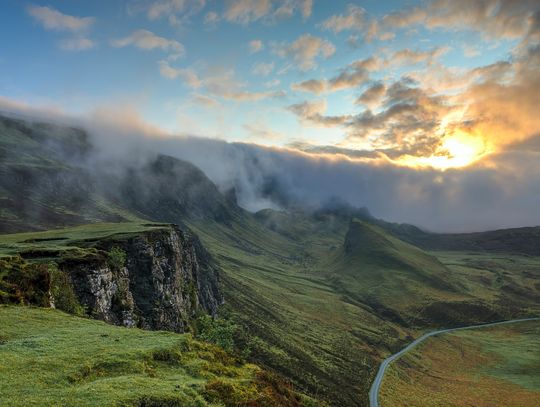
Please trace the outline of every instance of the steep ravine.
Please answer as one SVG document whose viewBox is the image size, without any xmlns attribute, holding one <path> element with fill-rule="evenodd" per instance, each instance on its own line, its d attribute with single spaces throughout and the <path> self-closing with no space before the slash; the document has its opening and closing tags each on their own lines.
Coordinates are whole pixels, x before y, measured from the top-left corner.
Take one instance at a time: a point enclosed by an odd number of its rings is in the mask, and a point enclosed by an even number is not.
<svg viewBox="0 0 540 407">
<path fill-rule="evenodd" d="M 126 253 L 124 267 L 113 267 L 105 256 L 101 255 L 87 257 L 80 259 L 65 259 L 59 262 L 60 268 L 69 275 L 76 294 L 81 304 L 92 317 L 111 323 L 130 327 L 135 326 L 146 329 L 182 332 L 186 330 L 188 320 L 200 311 L 215 315 L 218 307 L 223 301 L 218 284 L 218 273 L 208 254 L 199 242 L 197 238 L 175 226 L 158 229 L 118 238 L 110 237 L 92 244 L 103 253 L 117 247 Z"/>
</svg>

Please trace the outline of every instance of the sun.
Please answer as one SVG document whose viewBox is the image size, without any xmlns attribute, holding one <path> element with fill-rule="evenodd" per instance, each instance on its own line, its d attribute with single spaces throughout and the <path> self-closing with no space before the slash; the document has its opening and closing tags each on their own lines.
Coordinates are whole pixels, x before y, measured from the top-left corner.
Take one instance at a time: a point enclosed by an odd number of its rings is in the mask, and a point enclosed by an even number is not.
<svg viewBox="0 0 540 407">
<path fill-rule="evenodd" d="M 396 163 L 403 165 L 415 167 L 430 167 L 442 170 L 465 167 L 476 162 L 486 155 L 490 153 L 490 149 L 482 136 L 470 134 L 459 130 L 443 139 L 440 145 L 434 153 L 430 156 L 422 157 L 407 155 L 397 158 Z"/>
</svg>

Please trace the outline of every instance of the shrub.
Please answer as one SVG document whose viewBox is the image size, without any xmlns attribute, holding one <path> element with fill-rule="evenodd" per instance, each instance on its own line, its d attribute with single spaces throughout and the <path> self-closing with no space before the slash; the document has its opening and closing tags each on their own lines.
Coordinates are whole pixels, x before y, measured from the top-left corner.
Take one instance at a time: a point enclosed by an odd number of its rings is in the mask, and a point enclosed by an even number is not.
<svg viewBox="0 0 540 407">
<path fill-rule="evenodd" d="M 48 270 L 50 277 L 50 284 L 51 286 L 50 291 L 56 308 L 69 313 L 81 316 L 85 314 L 85 310 L 83 306 L 81 306 L 75 293 L 69 276 L 64 272 L 59 269 L 56 263 L 52 262 L 48 264 Z"/>
<path fill-rule="evenodd" d="M 44 307 L 50 306 L 49 290 L 50 286 L 50 278 L 46 264 L 29 264 L 19 256 L 11 258 L 0 260 L 0 302 L 8 303 L 31 304 Z"/>
<path fill-rule="evenodd" d="M 117 246 L 114 246 L 109 250 L 108 255 L 108 263 L 111 268 L 116 271 L 118 271 L 122 268 L 124 267 L 126 260 L 126 252 Z"/>
<path fill-rule="evenodd" d="M 237 325 L 230 321 L 225 319 L 215 318 L 215 319 L 208 315 L 202 315 L 196 320 L 197 338 L 217 345 L 229 352 L 234 349 L 234 338 L 235 334 L 238 329 Z"/>
</svg>

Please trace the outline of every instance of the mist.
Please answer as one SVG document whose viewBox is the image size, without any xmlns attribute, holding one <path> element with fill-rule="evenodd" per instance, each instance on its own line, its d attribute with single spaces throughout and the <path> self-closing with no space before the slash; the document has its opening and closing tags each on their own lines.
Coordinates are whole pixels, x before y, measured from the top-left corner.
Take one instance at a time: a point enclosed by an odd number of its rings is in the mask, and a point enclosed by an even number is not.
<svg viewBox="0 0 540 407">
<path fill-rule="evenodd" d="M 481 231 L 501 228 L 540 225 L 540 136 L 529 139 L 526 144 L 517 144 L 477 165 L 445 171 L 402 167 L 383 160 L 353 160 L 344 156 L 309 154 L 290 149 L 271 148 L 253 144 L 231 143 L 220 140 L 184 135 L 173 135 L 146 123 L 133 111 L 98 110 L 85 117 L 77 117 L 0 104 L 0 110 L 29 120 L 46 121 L 84 128 L 88 133 L 93 150 L 80 165 L 84 165 L 93 173 L 123 174 L 128 168 L 141 168 L 160 153 L 190 162 L 201 169 L 217 186 L 222 193 L 234 190 L 239 206 L 253 212 L 266 208 L 286 210 L 290 208 L 318 208 L 335 199 L 357 207 L 367 207 L 373 216 L 390 221 L 410 223 L 432 231 L 449 232 Z"/>
</svg>

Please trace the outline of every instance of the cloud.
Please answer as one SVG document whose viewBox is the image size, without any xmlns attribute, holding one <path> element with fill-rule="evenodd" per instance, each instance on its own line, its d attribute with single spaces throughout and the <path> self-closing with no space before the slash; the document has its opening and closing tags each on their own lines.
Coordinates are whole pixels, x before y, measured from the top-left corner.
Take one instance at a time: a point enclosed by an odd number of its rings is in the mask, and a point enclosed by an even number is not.
<svg viewBox="0 0 540 407">
<path fill-rule="evenodd" d="M 328 82 L 325 80 L 310 79 L 299 83 L 295 83 L 290 86 L 294 90 L 309 92 L 313 93 L 318 94 L 325 92 L 328 88 Z"/>
<path fill-rule="evenodd" d="M 32 5 L 27 8 L 28 13 L 42 25 L 45 29 L 50 30 L 65 31 L 78 32 L 86 30 L 95 22 L 95 17 L 77 17 L 64 14 L 53 8 L 44 6 L 38 6 Z"/>
<path fill-rule="evenodd" d="M 357 33 L 353 35 L 350 35 L 347 41 L 350 46 L 354 48 L 359 48 L 361 40 L 369 42 L 375 39 L 382 41 L 387 41 L 394 38 L 395 34 L 390 31 L 381 32 L 380 24 L 376 19 L 369 17 L 365 9 L 359 6 L 353 4 L 349 4 L 345 14 L 339 14 L 331 16 L 318 25 L 324 30 L 332 31 L 335 34 L 345 31 L 352 31 Z"/>
<path fill-rule="evenodd" d="M 313 36 L 310 34 L 304 34 L 291 43 L 273 43 L 273 52 L 277 55 L 283 58 L 287 57 L 292 58 L 298 68 L 303 71 L 311 70 L 317 66 L 315 60 L 319 57 L 328 58 L 334 54 L 336 49 L 332 43 L 326 40 Z"/>
<path fill-rule="evenodd" d="M 192 97 L 192 101 L 197 104 L 208 108 L 212 108 L 221 107 L 221 103 L 215 99 L 211 97 L 201 94 L 193 94 Z"/>
<path fill-rule="evenodd" d="M 201 11 L 206 6 L 206 0 L 160 0 L 156 1 L 152 1 L 148 6 L 147 11 L 147 17 L 151 20 L 156 20 L 167 16 L 170 25 L 178 25 L 182 22 Z"/>
<path fill-rule="evenodd" d="M 256 53 L 261 51 L 264 47 L 264 45 L 262 41 L 260 40 L 253 40 L 249 42 L 249 45 L 250 53 Z"/>
<path fill-rule="evenodd" d="M 372 57 L 356 61 L 343 68 L 339 74 L 329 79 L 312 79 L 297 83 L 292 84 L 291 89 L 318 94 L 326 92 L 331 92 L 358 87 L 368 82 L 370 77 L 370 72 L 395 67 L 424 63 L 431 64 L 449 50 L 445 47 L 439 47 L 431 50 L 423 51 L 405 49 L 393 52 L 386 60 L 379 57 Z"/>
<path fill-rule="evenodd" d="M 74 38 L 62 40 L 59 44 L 61 49 L 68 51 L 81 51 L 90 49 L 95 47 L 95 42 L 87 38 L 81 37 L 79 38 Z"/>
<path fill-rule="evenodd" d="M 403 78 L 385 89 L 380 89 L 378 85 L 367 90 L 364 99 L 376 96 L 379 100 L 382 96 L 381 92 L 385 92 L 385 99 L 381 110 L 375 113 L 368 109 L 357 115 L 348 124 L 348 140 L 353 142 L 369 140 L 373 148 L 398 150 L 401 154 L 420 155 L 430 155 L 436 149 L 440 142 L 441 132 L 441 121 L 452 109 L 446 102 L 445 98 L 441 96 L 431 95 L 417 86 L 415 82 L 407 78 Z"/>
<path fill-rule="evenodd" d="M 291 88 L 294 90 L 298 90 L 318 94 L 326 92 L 332 92 L 357 87 L 365 83 L 369 80 L 369 73 L 361 63 L 353 63 L 343 69 L 340 73 L 328 80 L 324 79 L 320 80 L 316 79 L 307 80 L 300 83 L 292 84 Z"/>
<path fill-rule="evenodd" d="M 132 157 L 153 157 L 157 152 L 195 163 L 224 192 L 234 187 L 239 204 L 252 211 L 270 207 L 277 208 L 289 205 L 316 208 L 336 197 L 350 205 L 368 207 L 374 216 L 391 221 L 412 223 L 435 231 L 475 231 L 509 227 L 540 225 L 540 136 L 508 145 L 507 149 L 489 158 L 489 162 L 477 164 L 465 169 L 451 169 L 444 172 L 427 168 L 409 168 L 397 165 L 370 152 L 359 152 L 331 146 L 297 146 L 312 152 L 308 153 L 289 148 L 273 148 L 243 143 L 229 143 L 218 140 L 170 134 L 146 122 L 133 110 L 107 106 L 76 120 L 63 116 L 70 126 L 76 121 L 89 131 L 89 139 L 95 146 L 95 162 L 114 164 L 93 166 L 93 174 L 99 177 L 107 171 L 120 171 L 123 166 L 132 168 L 148 161 Z M 0 111 L 9 106 L 23 115 L 33 114 L 49 121 L 55 114 L 49 110 L 44 111 L 26 104 L 0 98 Z M 533 72 L 525 66 L 519 66 L 524 79 Z M 258 127 L 263 133 L 266 129 L 255 123 L 246 125 L 257 133 Z"/>
<path fill-rule="evenodd" d="M 345 15 L 334 15 L 323 21 L 320 25 L 323 29 L 331 31 L 335 33 L 339 33 L 346 30 L 352 30 L 361 31 L 365 29 L 366 21 L 367 23 L 366 11 L 362 8 L 353 4 L 349 4 L 347 7 L 347 11 Z"/>
<path fill-rule="evenodd" d="M 225 99 L 242 102 L 257 101 L 272 98 L 281 98 L 286 95 L 284 91 L 273 91 L 257 92 L 238 90 L 240 91 L 235 91 L 223 90 L 215 93 Z"/>
<path fill-rule="evenodd" d="M 312 15 L 313 0 L 284 0 L 281 5 L 277 7 L 273 13 L 273 17 L 277 19 L 290 18 L 298 11 L 302 16 L 304 20 L 308 18 Z"/>
<path fill-rule="evenodd" d="M 381 82 L 376 82 L 364 91 L 357 99 L 355 103 L 358 104 L 364 105 L 372 109 L 377 106 L 386 92 L 386 86 Z"/>
<path fill-rule="evenodd" d="M 263 91 L 259 92 L 246 90 L 246 84 L 239 82 L 235 79 L 234 71 L 225 71 L 218 73 L 212 73 L 200 74 L 191 68 L 177 68 L 171 67 L 168 61 L 163 60 L 159 62 L 161 75 L 169 79 L 181 79 L 189 87 L 193 89 L 205 88 L 208 92 L 214 96 L 229 100 L 237 101 L 241 102 L 256 101 L 272 98 L 281 98 L 287 94 L 283 91 Z"/>
<path fill-rule="evenodd" d="M 79 51 L 88 50 L 95 47 L 95 42 L 83 35 L 95 22 L 95 17 L 77 17 L 64 14 L 55 9 L 50 7 L 31 5 L 27 7 L 27 12 L 43 26 L 46 30 L 67 31 L 75 34 L 75 37 L 64 39 L 59 42 L 59 46 L 62 50 L 69 51 Z"/>
<path fill-rule="evenodd" d="M 215 12 L 213 11 L 207 12 L 204 18 L 204 24 L 211 25 L 217 24 L 220 20 L 220 16 Z"/>
<path fill-rule="evenodd" d="M 148 50 L 159 49 L 171 52 L 176 57 L 184 55 L 185 51 L 184 46 L 176 40 L 172 40 L 157 36 L 157 35 L 150 31 L 142 29 L 132 32 L 129 36 L 111 41 L 111 45 L 115 47 L 124 47 L 132 45 L 144 50 Z"/>
<path fill-rule="evenodd" d="M 348 121 L 352 117 L 347 115 L 341 116 L 328 116 L 324 115 L 327 109 L 327 104 L 325 100 L 316 100 L 314 101 L 305 101 L 301 103 L 288 106 L 286 109 L 293 113 L 302 121 L 308 124 L 311 124 L 320 127 L 334 127 L 342 125 Z"/>
<path fill-rule="evenodd" d="M 454 31 L 462 29 L 480 32 L 487 39 L 498 39 L 502 38 L 513 39 L 521 37 L 529 30 L 530 16 L 540 9 L 540 5 L 537 0 L 488 0 L 480 1 L 458 0 L 434 0 L 423 6 L 410 8 L 385 16 L 382 21 L 383 25 L 390 29 L 401 28 L 420 24 L 430 28 L 440 28 Z"/>
<path fill-rule="evenodd" d="M 249 123 L 242 126 L 245 131 L 249 134 L 249 138 L 259 143 L 266 141 L 274 141 L 282 139 L 284 136 L 260 123 Z"/>
<path fill-rule="evenodd" d="M 260 19 L 268 14 L 271 9 L 271 0 L 233 0 L 228 2 L 224 13 L 224 17 L 227 21 L 242 24 L 246 24 Z"/>
<path fill-rule="evenodd" d="M 278 86 L 282 83 L 281 82 L 279 79 L 272 79 L 272 80 L 265 82 L 264 85 L 266 88 L 270 88 Z"/>
<path fill-rule="evenodd" d="M 306 19 L 311 16 L 313 3 L 313 0 L 228 0 L 222 17 L 229 22 L 246 25 L 259 20 L 263 20 L 270 23 L 279 20 L 293 17 L 297 13 L 301 14 L 302 18 Z"/>
<path fill-rule="evenodd" d="M 256 75 L 267 76 L 272 72 L 274 68 L 274 64 L 273 62 L 269 63 L 265 63 L 261 62 L 262 63 L 257 63 L 253 66 L 252 71 L 252 73 Z"/>
<path fill-rule="evenodd" d="M 193 69 L 187 68 L 174 68 L 170 66 L 168 61 L 162 60 L 158 62 L 161 75 L 166 78 L 171 79 L 182 79 L 186 85 L 193 89 L 197 89 L 203 85 L 203 81 L 199 77 L 197 73 Z"/>
<path fill-rule="evenodd" d="M 392 56 L 384 63 L 388 66 L 398 66 L 413 65 L 421 63 L 431 63 L 449 51 L 449 47 L 437 47 L 430 50 L 424 51 L 415 50 L 407 49 L 403 49 L 393 53 Z"/>
</svg>

